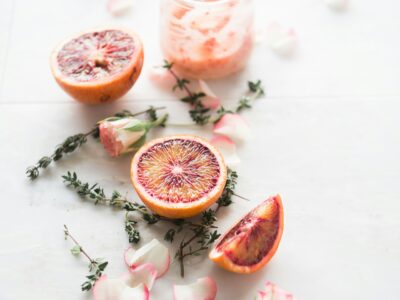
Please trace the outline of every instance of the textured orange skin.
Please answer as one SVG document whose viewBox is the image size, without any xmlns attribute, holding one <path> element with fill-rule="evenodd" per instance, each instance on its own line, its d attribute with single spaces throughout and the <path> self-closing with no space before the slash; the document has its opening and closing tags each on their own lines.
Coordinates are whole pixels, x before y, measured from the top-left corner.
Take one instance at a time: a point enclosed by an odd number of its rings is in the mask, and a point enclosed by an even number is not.
<svg viewBox="0 0 400 300">
<path fill-rule="evenodd" d="M 190 135 L 176 135 L 153 140 L 146 144 L 137 152 L 132 160 L 131 167 L 131 181 L 136 192 L 144 204 L 154 212 L 162 216 L 173 219 L 187 218 L 197 215 L 211 206 L 218 200 L 222 193 L 226 183 L 227 175 L 227 169 L 222 156 L 217 149 L 213 147 L 210 143 L 199 137 Z M 220 183 L 216 188 L 217 192 L 213 195 L 209 197 L 204 201 L 191 203 L 184 207 L 174 207 L 168 204 L 157 203 L 150 197 L 143 192 L 139 183 L 136 179 L 136 172 L 135 167 L 140 156 L 144 152 L 152 145 L 172 138 L 184 138 L 193 139 L 202 143 L 208 147 L 217 157 L 221 163 L 221 174 Z"/>
<path fill-rule="evenodd" d="M 276 196 L 269 198 L 276 202 L 279 208 L 279 223 L 277 236 L 270 250 L 266 256 L 262 260 L 256 264 L 251 266 L 245 266 L 237 265 L 230 260 L 223 252 L 216 249 L 218 243 L 217 241 L 216 245 L 209 254 L 210 259 L 221 267 L 229 271 L 237 273 L 246 274 L 250 274 L 255 272 L 259 270 L 267 264 L 272 258 L 276 252 L 280 242 L 282 236 L 284 225 L 284 217 L 282 201 L 280 196 L 276 194 Z M 233 225 L 219 240 L 222 240 L 226 234 L 230 232 L 241 219 Z"/>
<path fill-rule="evenodd" d="M 127 93 L 132 87 L 140 75 L 142 69 L 144 58 L 144 53 L 142 43 L 138 36 L 130 31 L 118 29 L 127 33 L 134 38 L 135 53 L 129 65 L 118 74 L 110 77 L 104 80 L 89 82 L 77 82 L 68 80 L 58 69 L 57 56 L 59 51 L 65 43 L 63 43 L 52 52 L 50 65 L 52 73 L 56 81 L 63 90 L 73 98 L 81 103 L 90 104 L 97 104 L 115 101 Z M 87 32 L 76 35 L 79 36 Z M 96 32 L 100 30 L 92 30 Z"/>
</svg>

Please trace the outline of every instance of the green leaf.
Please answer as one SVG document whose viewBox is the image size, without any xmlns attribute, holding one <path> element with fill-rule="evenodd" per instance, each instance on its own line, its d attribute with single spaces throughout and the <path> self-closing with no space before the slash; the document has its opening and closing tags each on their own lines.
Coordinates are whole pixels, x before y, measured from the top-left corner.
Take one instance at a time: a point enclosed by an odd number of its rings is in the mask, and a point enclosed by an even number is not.
<svg viewBox="0 0 400 300">
<path fill-rule="evenodd" d="M 131 132 L 136 132 L 145 131 L 146 129 L 146 122 L 141 121 L 136 119 L 132 119 L 127 125 L 122 128 L 125 130 Z"/>
<path fill-rule="evenodd" d="M 78 255 L 80 254 L 82 249 L 80 248 L 82 247 L 75 245 L 77 246 L 72 247 L 70 250 L 73 255 Z"/>
</svg>

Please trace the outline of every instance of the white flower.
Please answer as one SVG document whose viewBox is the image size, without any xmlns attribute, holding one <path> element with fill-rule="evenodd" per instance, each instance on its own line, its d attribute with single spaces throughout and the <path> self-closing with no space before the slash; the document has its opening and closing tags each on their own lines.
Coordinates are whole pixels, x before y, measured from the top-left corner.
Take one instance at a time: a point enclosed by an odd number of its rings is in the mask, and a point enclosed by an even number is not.
<svg viewBox="0 0 400 300">
<path fill-rule="evenodd" d="M 200 278 L 192 284 L 184 285 L 174 285 L 173 290 L 174 300 L 215 300 L 217 292 L 217 286 L 214 280 L 210 277 L 203 277 L 205 278 Z"/>
<path fill-rule="evenodd" d="M 247 122 L 238 114 L 232 114 L 228 113 L 223 116 L 214 126 L 213 131 L 216 134 L 226 136 L 230 138 L 234 141 L 244 142 L 250 135 L 250 128 Z"/>
</svg>

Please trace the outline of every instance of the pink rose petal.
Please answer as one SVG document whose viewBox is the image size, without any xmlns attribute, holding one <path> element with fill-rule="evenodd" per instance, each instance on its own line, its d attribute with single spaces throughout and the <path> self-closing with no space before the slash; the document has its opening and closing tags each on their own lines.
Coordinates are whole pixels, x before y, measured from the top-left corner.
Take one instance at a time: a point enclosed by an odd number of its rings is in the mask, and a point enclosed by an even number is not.
<svg viewBox="0 0 400 300">
<path fill-rule="evenodd" d="M 131 299 L 144 300 L 149 300 L 149 293 L 148 289 L 145 284 L 141 283 L 136 286 L 132 287 L 128 286 L 123 280 L 119 279 L 110 279 L 104 274 L 95 284 L 93 291 L 93 296 L 94 300 L 127 300 Z"/>
<path fill-rule="evenodd" d="M 219 135 L 215 135 L 217 136 L 213 136 L 210 142 L 220 151 L 224 158 L 225 163 L 230 167 L 234 167 L 240 163 L 240 159 L 237 154 L 236 151 L 236 146 L 234 142 L 228 137 Z"/>
<path fill-rule="evenodd" d="M 205 108 L 216 109 L 221 106 L 220 98 L 217 96 L 215 94 L 210 88 L 205 81 L 201 80 L 198 80 L 199 85 L 200 89 L 200 92 L 203 92 L 205 95 L 205 97 L 201 98 L 201 101 Z"/>
<path fill-rule="evenodd" d="M 157 277 L 157 271 L 153 265 L 151 264 L 144 264 L 134 268 L 134 269 L 130 268 L 128 273 L 124 274 L 121 278 L 128 286 L 133 287 L 134 287 L 142 283 L 145 284 L 149 291 L 152 287 Z"/>
<path fill-rule="evenodd" d="M 235 141 L 242 142 L 248 138 L 250 134 L 250 128 L 248 124 L 243 117 L 238 114 L 226 114 L 213 126 L 213 132 L 216 134 L 226 136 Z"/>
<path fill-rule="evenodd" d="M 290 293 L 283 290 L 276 285 L 271 282 L 267 281 L 265 284 L 264 290 L 263 291 L 259 291 L 256 297 L 256 300 L 295 300 L 294 296 Z"/>
<path fill-rule="evenodd" d="M 124 256 L 125 262 L 130 268 L 134 269 L 144 264 L 152 264 L 157 272 L 157 279 L 163 275 L 168 271 L 170 264 L 170 256 L 168 248 L 166 247 L 156 239 L 153 240 L 136 250 L 131 247 L 126 250 Z"/>
<path fill-rule="evenodd" d="M 173 86 L 174 86 L 176 81 L 172 74 L 166 69 L 165 68 L 157 67 L 152 67 L 148 72 L 149 79 L 156 85 L 161 88 L 164 89 L 171 90 Z"/>
<path fill-rule="evenodd" d="M 283 56 L 287 56 L 293 53 L 296 47 L 297 43 L 297 37 L 295 31 L 291 28 L 287 29 L 283 27 L 277 22 L 272 22 L 267 26 L 266 31 L 266 40 L 271 49 L 278 54 Z"/>
<path fill-rule="evenodd" d="M 196 282 L 186 285 L 174 285 L 173 290 L 174 296 L 174 300 L 215 300 L 217 292 L 217 286 L 214 280 L 208 277 L 198 279 Z"/>
</svg>

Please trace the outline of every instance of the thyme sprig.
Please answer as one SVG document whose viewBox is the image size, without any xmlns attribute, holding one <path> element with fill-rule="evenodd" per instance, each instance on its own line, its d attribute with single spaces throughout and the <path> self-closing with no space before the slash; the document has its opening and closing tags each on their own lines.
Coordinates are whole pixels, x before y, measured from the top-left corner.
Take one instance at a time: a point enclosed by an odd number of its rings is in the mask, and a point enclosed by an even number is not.
<svg viewBox="0 0 400 300">
<path fill-rule="evenodd" d="M 239 99 L 235 109 L 226 109 L 222 106 L 219 107 L 214 117 L 210 109 L 205 107 L 202 102 L 202 98 L 206 96 L 203 92 L 192 92 L 189 87 L 190 82 L 188 79 L 182 78 L 173 70 L 173 63 L 164 60 L 164 64 L 162 67 L 168 70 L 175 79 L 176 83 L 173 87 L 173 92 L 177 89 L 184 91 L 187 95 L 179 100 L 183 102 L 190 104 L 191 108 L 189 111 L 190 116 L 195 123 L 199 125 L 204 125 L 210 123 L 216 123 L 226 114 L 238 113 L 244 110 L 252 107 L 252 102 L 265 94 L 261 80 L 253 81 L 248 81 L 248 92 Z"/>
<path fill-rule="evenodd" d="M 76 192 L 80 196 L 84 199 L 91 200 L 93 201 L 95 205 L 100 204 L 106 205 L 124 210 L 128 213 L 131 212 L 137 212 L 141 217 L 144 220 L 149 224 L 156 224 L 160 219 L 160 217 L 150 212 L 145 206 L 133 201 L 129 200 L 117 191 L 113 191 L 112 196 L 107 196 L 104 191 L 97 183 L 92 185 L 81 181 L 75 172 L 68 171 L 67 174 L 62 176 L 67 186 L 72 187 Z M 126 214 L 125 221 L 125 230 L 128 234 L 129 242 L 134 243 L 138 243 L 140 240 L 140 234 L 136 227 L 137 222 L 130 219 L 128 214 Z"/>
<path fill-rule="evenodd" d="M 178 235 L 182 236 L 175 258 L 179 260 L 181 273 L 182 278 L 184 275 L 184 260 L 189 256 L 196 256 L 200 255 L 209 248 L 214 241 L 219 238 L 220 234 L 217 230 L 215 223 L 217 220 L 217 213 L 220 208 L 228 206 L 232 203 L 232 196 L 242 197 L 234 193 L 238 176 L 236 172 L 228 168 L 227 181 L 221 196 L 217 201 L 217 205 L 215 209 L 209 209 L 203 212 L 199 217 L 192 219 L 170 219 L 154 214 L 143 205 L 129 200 L 120 193 L 116 191 L 113 192 L 111 197 L 107 196 L 104 191 L 97 183 L 92 185 L 81 181 L 75 172 L 68 172 L 62 177 L 67 186 L 71 187 L 76 191 L 78 195 L 88 200 L 92 200 L 94 204 L 101 204 L 111 206 L 126 211 L 125 218 L 125 230 L 128 235 L 128 239 L 130 243 L 138 243 L 140 240 L 140 233 L 135 225 L 139 222 L 130 218 L 130 212 L 137 212 L 147 224 L 154 224 L 160 221 L 166 222 L 175 226 L 168 229 L 164 236 L 165 241 L 173 242 Z"/>
<path fill-rule="evenodd" d="M 71 234 L 67 226 L 64 224 L 64 233 L 65 239 L 71 239 L 75 245 L 71 250 L 71 253 L 75 255 L 83 254 L 89 261 L 89 275 L 86 276 L 86 281 L 82 283 L 81 287 L 82 291 L 90 291 L 94 285 L 97 280 L 101 277 L 107 266 L 108 262 L 100 258 L 92 259 L 79 243 Z"/>
<path fill-rule="evenodd" d="M 205 107 L 204 106 L 201 100 L 206 95 L 202 92 L 195 92 L 191 91 L 189 87 L 190 81 L 184 78 L 180 78 L 177 74 L 173 69 L 173 63 L 171 63 L 166 60 L 164 60 L 163 68 L 167 69 L 170 73 L 175 79 L 177 83 L 173 87 L 173 92 L 177 89 L 181 90 L 186 92 L 186 96 L 180 99 L 183 102 L 187 103 L 191 105 L 191 110 L 190 108 L 189 113 L 192 119 L 196 124 L 203 125 L 207 124 L 211 118 L 210 109 Z"/>
<path fill-rule="evenodd" d="M 34 165 L 27 168 L 26 173 L 27 177 L 33 180 L 37 178 L 40 174 L 40 169 L 46 169 L 52 162 L 56 162 L 62 158 L 67 154 L 72 153 L 86 143 L 88 136 L 92 136 L 94 138 L 99 138 L 99 124 L 96 124 L 93 129 L 85 133 L 81 133 L 70 136 L 65 139 L 61 144 L 57 145 L 53 153 L 49 156 L 44 156 Z M 116 118 L 135 117 L 144 114 L 152 121 L 157 120 L 157 110 L 163 109 L 166 107 L 155 107 L 151 106 L 147 109 L 139 112 L 133 113 L 127 110 L 124 110 L 115 114 L 113 117 Z M 161 126 L 165 126 L 165 122 L 160 125 Z"/>
</svg>

